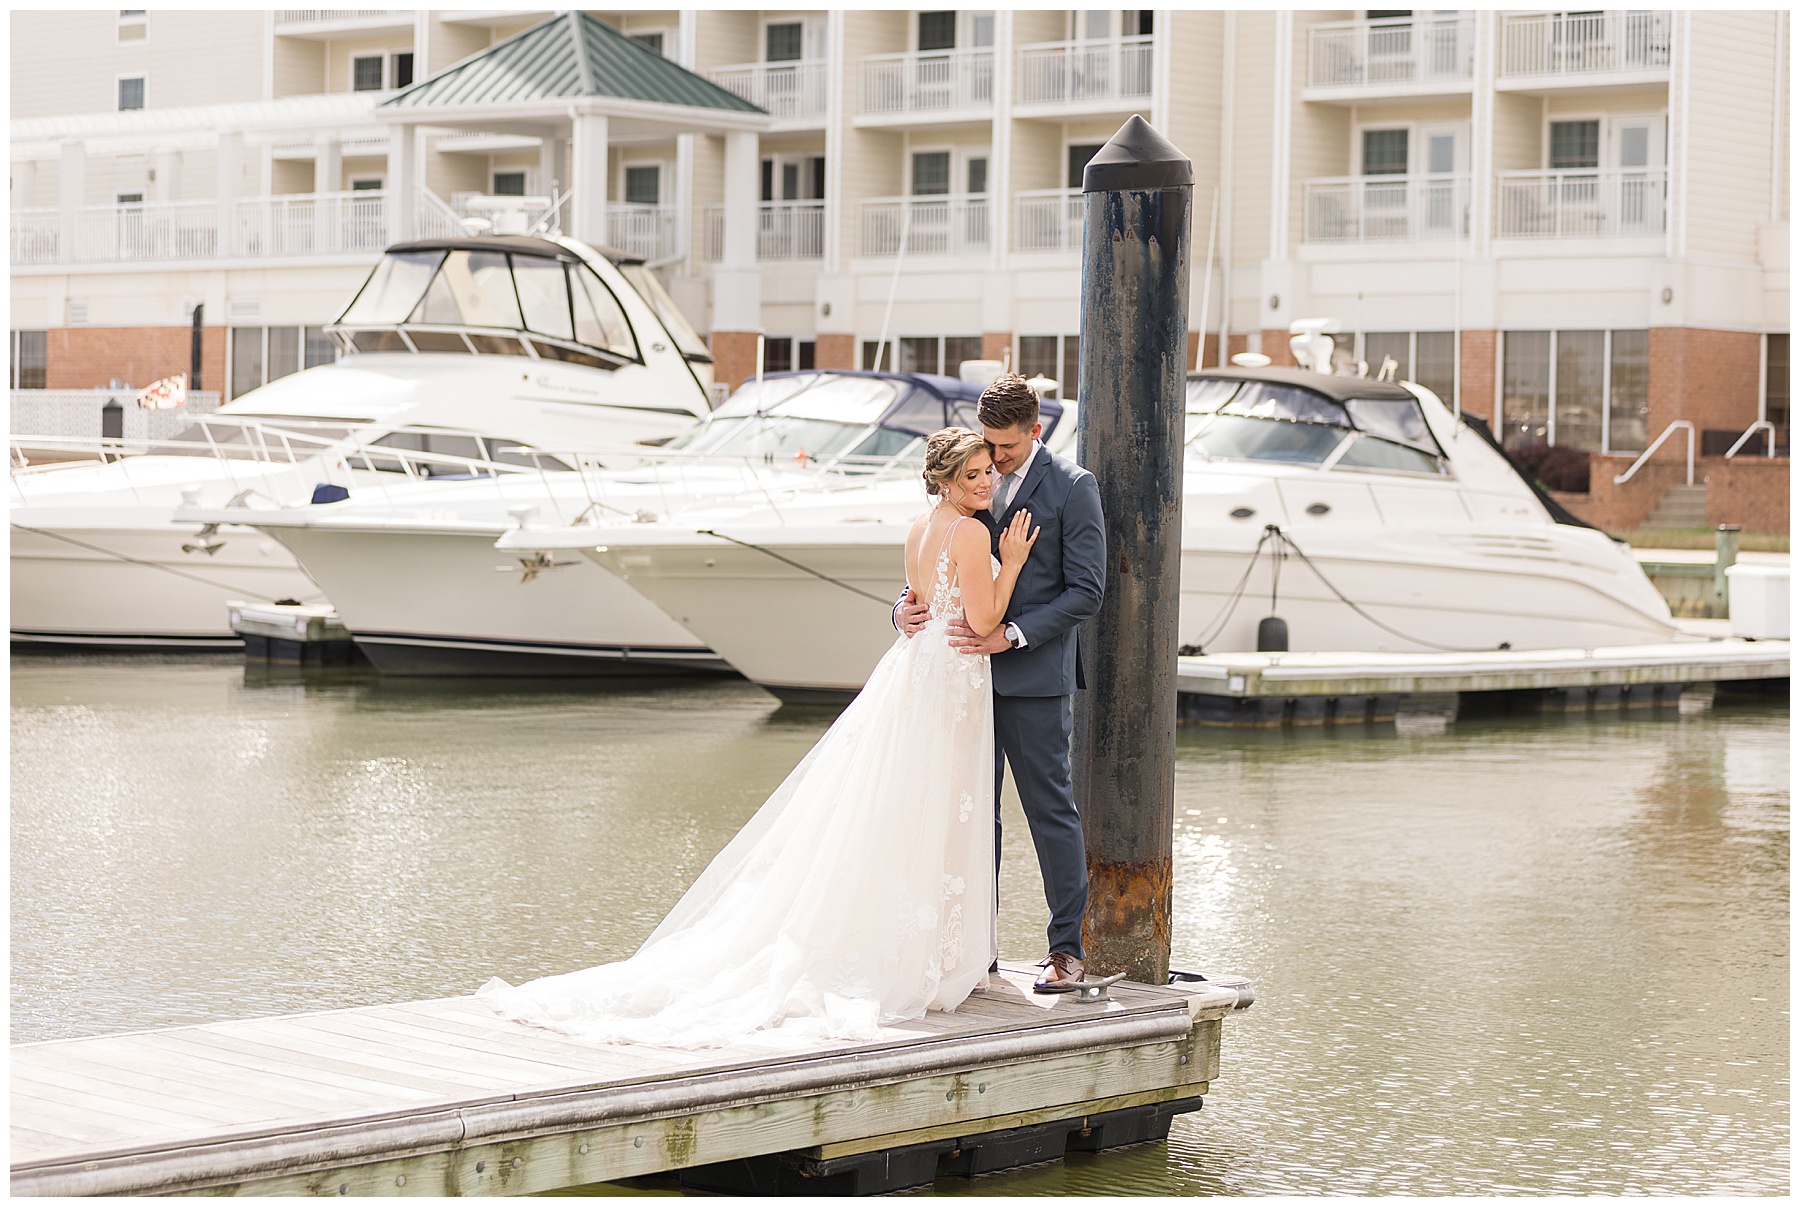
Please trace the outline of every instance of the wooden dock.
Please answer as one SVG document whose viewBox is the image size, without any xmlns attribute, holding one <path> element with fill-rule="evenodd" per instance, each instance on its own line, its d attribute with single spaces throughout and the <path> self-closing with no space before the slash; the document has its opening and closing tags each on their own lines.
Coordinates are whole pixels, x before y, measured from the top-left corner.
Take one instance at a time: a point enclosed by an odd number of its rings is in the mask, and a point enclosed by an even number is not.
<svg viewBox="0 0 1800 1207">
<path fill-rule="evenodd" d="M 1388 720 L 1411 711 L 1455 714 L 1460 708 L 1483 696 L 1558 710 L 1673 704 L 1686 692 L 1734 683 L 1783 681 L 1789 678 L 1790 642 L 1729 639 L 1608 648 L 1458 653 L 1355 653 L 1327 652 L 1241 653 L 1180 657 L 1177 681 L 1180 717 L 1202 723 L 1251 726 Z"/>
<path fill-rule="evenodd" d="M 1221 1020 L 1252 999 L 1242 978 L 1164 987 L 1122 984 L 1101 1004 L 1030 993 L 1034 968 L 1006 966 L 992 989 L 973 995 L 958 1012 L 886 1029 L 877 1044 L 783 1048 L 769 1042 L 708 1051 L 589 1044 L 498 1018 L 475 998 L 455 998 L 18 1045 L 11 1048 L 13 1195 L 205 1193 L 442 1195 L 529 1193 L 675 1170 L 694 1188 L 862 1194 L 926 1184 L 941 1174 L 970 1174 L 1161 1137 L 1174 1113 L 1196 1109 L 1219 1069 Z"/>
</svg>

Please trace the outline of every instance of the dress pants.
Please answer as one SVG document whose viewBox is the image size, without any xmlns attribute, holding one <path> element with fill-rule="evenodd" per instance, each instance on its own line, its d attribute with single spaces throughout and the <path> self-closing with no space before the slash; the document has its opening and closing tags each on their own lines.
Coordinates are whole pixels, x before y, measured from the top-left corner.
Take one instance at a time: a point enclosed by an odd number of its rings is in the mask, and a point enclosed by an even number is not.
<svg viewBox="0 0 1800 1207">
<path fill-rule="evenodd" d="M 1051 916 L 1048 931 L 1048 950 L 1085 958 L 1081 935 L 1088 894 L 1085 844 L 1079 815 L 1073 800 L 1071 770 L 1072 699 L 1068 696 L 1008 696 L 994 695 L 995 747 L 995 850 L 997 878 L 1001 850 L 1000 795 L 1004 764 L 1010 763 L 1037 854 Z"/>
</svg>

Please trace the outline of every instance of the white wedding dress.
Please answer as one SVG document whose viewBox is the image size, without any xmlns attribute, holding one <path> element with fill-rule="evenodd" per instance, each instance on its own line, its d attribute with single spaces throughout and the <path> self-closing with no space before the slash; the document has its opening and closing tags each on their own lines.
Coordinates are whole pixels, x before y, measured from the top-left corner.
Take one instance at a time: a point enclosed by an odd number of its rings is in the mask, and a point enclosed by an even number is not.
<svg viewBox="0 0 1800 1207">
<path fill-rule="evenodd" d="M 929 623 L 912 638 L 898 637 L 857 697 L 737 835 L 724 847 L 635 954 L 626 960 L 511 986 L 496 978 L 477 992 L 502 1015 L 592 1041 L 646 1043 L 687 1048 L 716 1047 L 739 1041 L 873 1040 L 879 1027 L 955 1008 L 983 981 L 995 952 L 992 702 L 987 657 L 962 654 L 949 645 L 945 627 L 962 616 L 960 586 L 951 581 L 947 530 L 937 557 Z"/>
</svg>

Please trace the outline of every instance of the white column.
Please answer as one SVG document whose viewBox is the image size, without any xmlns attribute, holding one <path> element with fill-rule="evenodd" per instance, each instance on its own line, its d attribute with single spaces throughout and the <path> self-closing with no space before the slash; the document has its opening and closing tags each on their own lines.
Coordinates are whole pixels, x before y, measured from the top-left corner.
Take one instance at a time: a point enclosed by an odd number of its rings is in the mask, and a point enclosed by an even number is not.
<svg viewBox="0 0 1800 1207">
<path fill-rule="evenodd" d="M 228 257 L 235 254 L 237 246 L 237 203 L 243 190 L 244 140 L 241 132 L 223 131 L 218 135 L 216 165 L 217 169 L 218 239 L 219 255 Z"/>
<path fill-rule="evenodd" d="M 416 127 L 409 123 L 393 127 L 389 136 L 387 168 L 384 181 L 387 200 L 388 242 L 403 242 L 415 237 L 419 187 L 416 152 L 417 144 Z"/>
<path fill-rule="evenodd" d="M 1493 201 L 1496 187 L 1494 166 L 1496 33 L 1499 24 L 1493 11 L 1481 10 L 1474 14 L 1475 28 L 1474 63 L 1470 141 L 1470 229 L 1469 252 L 1472 259 L 1484 259 L 1488 255 L 1493 229 Z"/>
<path fill-rule="evenodd" d="M 754 332 L 761 330 L 760 273 L 756 260 L 758 214 L 760 202 L 760 140 L 757 132 L 730 132 L 725 135 L 723 194 L 723 244 L 721 260 L 714 274 L 713 331 Z"/>
<path fill-rule="evenodd" d="M 842 168 L 848 124 L 843 117 L 845 84 L 847 72 L 844 60 L 846 11 L 840 9 L 827 11 L 827 25 L 825 143 L 826 168 L 825 231 L 823 274 L 834 274 L 843 270 L 846 257 L 842 253 L 844 217 L 855 208 L 848 204 L 843 192 L 844 174 Z M 838 316 L 841 321 L 850 321 L 848 313 Z"/>
<path fill-rule="evenodd" d="M 538 191 L 550 198 L 553 205 L 566 183 L 562 179 L 558 164 L 558 149 L 559 139 L 555 128 L 546 128 L 541 137 L 539 149 L 538 176 Z"/>
<path fill-rule="evenodd" d="M 606 199 L 609 174 L 608 153 L 608 120 L 604 115 L 578 114 L 574 117 L 570 151 L 571 155 L 570 186 L 573 190 L 569 228 L 571 236 L 593 245 L 605 245 L 608 241 L 606 214 Z"/>
<path fill-rule="evenodd" d="M 60 145 L 58 200 L 60 215 L 59 259 L 66 262 L 74 260 L 80 211 L 85 199 L 85 147 L 80 141 L 68 140 Z"/>
<path fill-rule="evenodd" d="M 335 136 L 321 136 L 315 143 L 313 191 L 318 194 L 335 193 L 342 191 L 342 144 Z"/>
<path fill-rule="evenodd" d="M 1002 8 L 994 13 L 993 71 L 994 111 L 990 141 L 990 159 L 988 177 L 990 251 L 989 268 L 997 271 L 1008 263 L 1013 188 L 1011 171 L 1012 127 L 1011 107 L 1015 60 L 1013 12 Z M 984 330 L 1011 331 L 1010 327 L 988 327 L 984 318 Z"/>
<path fill-rule="evenodd" d="M 153 165 L 154 178 L 151 199 L 161 204 L 175 200 L 177 196 L 181 158 L 181 151 L 170 148 L 159 148 L 153 154 Z"/>
</svg>

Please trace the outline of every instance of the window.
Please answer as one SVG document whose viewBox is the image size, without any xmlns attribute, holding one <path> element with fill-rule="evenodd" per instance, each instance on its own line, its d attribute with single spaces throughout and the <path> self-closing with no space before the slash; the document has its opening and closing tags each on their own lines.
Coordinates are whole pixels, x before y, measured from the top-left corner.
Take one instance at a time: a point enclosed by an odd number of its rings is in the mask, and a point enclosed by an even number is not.
<svg viewBox="0 0 1800 1207">
<path fill-rule="evenodd" d="M 913 153 L 912 158 L 912 195 L 931 195 L 948 194 L 950 190 L 950 152 L 946 151 Z"/>
<path fill-rule="evenodd" d="M 660 31 L 629 34 L 630 40 L 658 55 L 662 55 L 664 46 L 664 33 Z"/>
<path fill-rule="evenodd" d="M 303 335 L 303 368 L 310 368 L 320 365 L 334 362 L 338 356 L 337 345 L 326 333 L 322 327 L 305 327 Z"/>
<path fill-rule="evenodd" d="M 785 62 L 802 60 L 804 41 L 804 28 L 801 22 L 785 22 L 765 26 L 765 62 Z"/>
<path fill-rule="evenodd" d="M 988 160 L 984 155 L 967 159 L 967 194 L 980 195 L 987 193 L 987 178 Z"/>
<path fill-rule="evenodd" d="M 229 397 L 234 399 L 249 391 L 305 368 L 332 362 L 337 358 L 336 346 L 320 327 L 235 327 L 230 329 Z"/>
<path fill-rule="evenodd" d="M 492 193 L 497 196 L 524 196 L 526 191 L 526 173 L 522 171 L 495 172 L 492 179 Z"/>
<path fill-rule="evenodd" d="M 1789 365 L 1790 361 L 1789 333 L 1771 333 L 1766 336 L 1766 364 L 1764 410 L 1763 417 L 1781 433 L 1789 426 Z"/>
<path fill-rule="evenodd" d="M 1153 10 L 1123 10 L 1122 15 L 1122 35 L 1127 37 L 1134 36 L 1151 36 L 1154 31 Z"/>
<path fill-rule="evenodd" d="M 381 191 L 384 184 L 383 178 L 374 177 L 372 178 L 353 178 L 351 185 L 352 191 Z"/>
<path fill-rule="evenodd" d="M 1101 148 L 1103 144 L 1072 144 L 1067 149 L 1067 164 L 1068 170 L 1066 188 L 1079 189 L 1083 186 L 1082 176 L 1088 163 Z"/>
<path fill-rule="evenodd" d="M 117 87 L 118 111 L 139 110 L 145 108 L 145 78 L 141 76 L 119 78 Z"/>
<path fill-rule="evenodd" d="M 1641 451 L 1645 445 L 1648 398 L 1648 332 L 1643 330 L 1505 331 L 1503 347 L 1501 438 L 1507 448 L 1542 443 L 1610 453 Z"/>
<path fill-rule="evenodd" d="M 763 370 L 768 373 L 789 371 L 795 368 L 793 351 L 795 341 L 788 337 L 767 337 L 763 342 L 764 363 Z"/>
<path fill-rule="evenodd" d="M 1415 334 L 1415 348 L 1410 379 L 1432 391 L 1446 405 L 1455 406 L 1457 369 L 1456 363 L 1457 339 L 1455 331 L 1438 332 L 1419 332 Z"/>
<path fill-rule="evenodd" d="M 645 165 L 641 166 L 628 166 L 624 169 L 625 201 L 629 204 L 658 205 L 660 196 L 660 165 Z"/>
<path fill-rule="evenodd" d="M 383 86 L 383 58 L 379 55 L 371 56 L 355 56 L 352 60 L 352 90 L 357 91 L 374 91 L 381 90 Z"/>
<path fill-rule="evenodd" d="M 918 14 L 918 51 L 946 50 L 953 49 L 956 44 L 956 11 L 922 12 Z"/>
<path fill-rule="evenodd" d="M 1409 130 L 1403 129 L 1364 130 L 1362 139 L 1363 175 L 1405 175 L 1408 170 L 1408 152 Z"/>
<path fill-rule="evenodd" d="M 390 57 L 390 87 L 401 88 L 412 85 L 414 74 L 414 55 L 411 51 L 396 53 Z"/>
<path fill-rule="evenodd" d="M 880 368 L 905 373 L 941 374 L 956 377 L 961 361 L 980 358 L 981 336 L 950 336 L 946 337 L 906 337 L 889 341 L 890 347 L 882 353 Z M 863 368 L 877 369 L 876 356 L 880 341 L 863 341 Z"/>
<path fill-rule="evenodd" d="M 12 332 L 12 362 L 11 389 L 45 389 L 47 381 L 47 332 L 41 330 Z"/>
<path fill-rule="evenodd" d="M 1563 121 L 1550 123 L 1549 166 L 1550 170 L 1596 168 L 1599 162 L 1599 120 Z"/>
<path fill-rule="evenodd" d="M 121 43 L 141 41 L 147 39 L 147 10 L 118 10 L 117 41 Z"/>
<path fill-rule="evenodd" d="M 1070 334 L 1061 336 L 1020 336 L 1016 371 L 1028 379 L 1041 376 L 1055 380 L 1060 384 L 1056 394 L 1060 397 L 1073 397 L 1078 387 L 1079 377 L 1079 335 Z"/>
<path fill-rule="evenodd" d="M 266 329 L 258 327 L 246 328 L 231 328 L 230 333 L 231 354 L 230 363 L 230 397 L 234 399 L 264 384 Z"/>
</svg>

